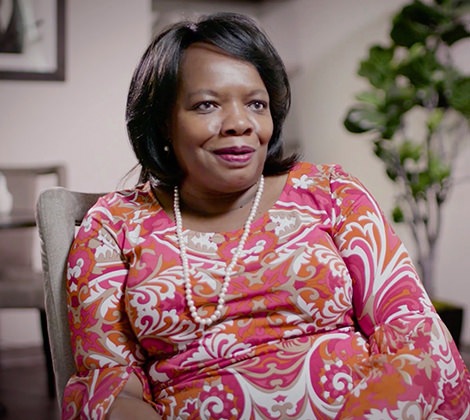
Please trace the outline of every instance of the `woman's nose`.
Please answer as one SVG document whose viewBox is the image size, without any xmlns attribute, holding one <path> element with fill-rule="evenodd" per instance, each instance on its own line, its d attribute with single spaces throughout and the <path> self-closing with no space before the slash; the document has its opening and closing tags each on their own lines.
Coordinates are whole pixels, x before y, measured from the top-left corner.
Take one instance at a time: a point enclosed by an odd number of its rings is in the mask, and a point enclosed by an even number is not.
<svg viewBox="0 0 470 420">
<path fill-rule="evenodd" d="M 229 109 L 226 114 L 222 126 L 222 131 L 224 135 L 245 135 L 250 133 L 253 129 L 253 124 L 250 117 L 247 113 L 247 110 L 240 106 L 234 106 Z"/>
</svg>

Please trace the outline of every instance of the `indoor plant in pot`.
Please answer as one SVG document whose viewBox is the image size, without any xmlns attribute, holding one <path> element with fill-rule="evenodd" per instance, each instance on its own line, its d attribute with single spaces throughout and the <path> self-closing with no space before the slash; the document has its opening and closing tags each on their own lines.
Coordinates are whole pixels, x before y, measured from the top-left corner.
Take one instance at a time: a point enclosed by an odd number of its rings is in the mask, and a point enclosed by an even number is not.
<svg viewBox="0 0 470 420">
<path fill-rule="evenodd" d="M 470 124 L 470 76 L 456 67 L 453 52 L 456 45 L 470 38 L 469 28 L 470 6 L 468 0 L 434 0 L 430 2 L 415 0 L 402 8 L 393 18 L 388 45 L 371 45 L 367 57 L 360 64 L 358 74 L 367 80 L 369 88 L 356 96 L 357 103 L 350 107 L 344 121 L 345 128 L 352 133 L 369 133 L 375 155 L 383 162 L 387 176 L 396 184 L 398 192 L 392 218 L 397 223 L 405 223 L 415 243 L 417 268 L 424 285 L 459 346 L 462 317 L 462 308 L 453 309 L 447 304 L 438 301 L 434 294 L 436 248 L 441 230 L 443 206 L 455 182 L 454 170 L 459 148 L 469 140 Z M 461 316 L 455 327 L 449 322 L 449 312 Z"/>
</svg>

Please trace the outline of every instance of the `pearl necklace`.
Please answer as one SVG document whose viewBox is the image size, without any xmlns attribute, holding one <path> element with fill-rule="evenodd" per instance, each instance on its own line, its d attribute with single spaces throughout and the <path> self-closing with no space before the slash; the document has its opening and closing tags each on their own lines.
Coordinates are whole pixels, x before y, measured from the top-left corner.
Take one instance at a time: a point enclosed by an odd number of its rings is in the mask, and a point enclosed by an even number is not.
<svg viewBox="0 0 470 420">
<path fill-rule="evenodd" d="M 186 301 L 193 319 L 198 323 L 202 325 L 210 325 L 221 317 L 225 302 L 226 295 L 231 278 L 232 272 L 243 250 L 253 222 L 259 207 L 264 188 L 264 177 L 260 176 L 259 185 L 248 217 L 245 223 L 243 234 L 230 262 L 226 269 L 223 282 L 216 309 L 210 317 L 203 318 L 199 316 L 193 299 L 191 282 L 189 274 L 189 267 L 187 253 L 187 248 L 183 238 L 183 222 L 179 203 L 180 201 L 179 190 L 177 186 L 174 187 L 174 215 L 176 223 L 176 234 L 180 249 L 180 253 L 182 265 Z"/>
</svg>

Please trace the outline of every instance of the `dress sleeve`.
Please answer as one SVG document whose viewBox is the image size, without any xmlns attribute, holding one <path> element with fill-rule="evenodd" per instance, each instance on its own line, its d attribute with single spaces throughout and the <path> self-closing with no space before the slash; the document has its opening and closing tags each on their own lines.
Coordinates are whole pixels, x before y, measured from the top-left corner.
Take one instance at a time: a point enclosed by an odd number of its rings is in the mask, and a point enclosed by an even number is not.
<svg viewBox="0 0 470 420">
<path fill-rule="evenodd" d="M 110 210 L 103 201 L 99 201 L 86 217 L 78 231 L 70 251 L 67 266 L 67 297 L 69 324 L 71 329 L 71 340 L 77 372 L 70 378 L 65 389 L 62 410 L 62 419 L 104 419 L 115 398 L 122 390 L 131 374 L 135 373 L 143 384 L 144 399 L 151 403 L 151 396 L 148 381 L 142 368 L 145 356 L 134 334 L 126 314 L 124 295 L 128 270 L 128 266 L 123 249 L 125 234 L 124 223 L 110 214 Z"/>
<path fill-rule="evenodd" d="M 351 392 L 337 418 L 388 418 L 392 419 L 415 418 L 466 419 L 470 414 L 470 376 L 451 336 L 435 311 L 432 304 L 421 283 L 407 251 L 374 199 L 363 185 L 355 178 L 347 174 L 339 167 L 335 167 L 330 178 L 330 185 L 332 197 L 333 237 L 351 275 L 353 287 L 353 305 L 359 328 L 369 340 L 370 356 L 358 367 L 363 379 Z"/>
</svg>

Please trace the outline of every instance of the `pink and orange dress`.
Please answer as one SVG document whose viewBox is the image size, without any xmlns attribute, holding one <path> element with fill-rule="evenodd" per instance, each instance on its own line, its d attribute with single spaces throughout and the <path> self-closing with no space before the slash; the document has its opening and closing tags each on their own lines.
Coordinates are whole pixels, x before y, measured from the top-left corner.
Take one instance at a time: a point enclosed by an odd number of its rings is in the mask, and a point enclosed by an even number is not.
<svg viewBox="0 0 470 420">
<path fill-rule="evenodd" d="M 256 218 L 231 280 L 222 317 L 209 327 L 194 323 L 187 306 L 175 223 L 162 209 L 147 183 L 130 190 L 111 193 L 101 198 L 84 219 L 71 250 L 67 267 L 69 317 L 77 372 L 67 383 L 63 404 L 63 419 L 103 419 L 132 372 L 136 374 L 143 384 L 145 398 L 164 419 L 425 419 L 470 419 L 470 376 L 456 347 L 436 313 L 417 276 L 408 252 L 363 184 L 337 166 L 299 163 L 291 172 L 280 197 L 270 210 Z M 184 229 L 194 299 L 200 315 L 209 316 L 215 309 L 225 271 L 244 229 L 225 232 L 200 232 Z"/>
</svg>

